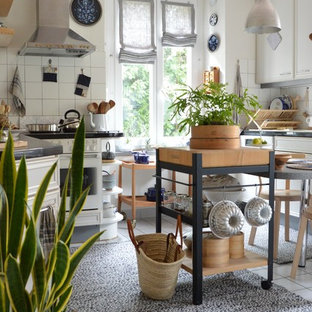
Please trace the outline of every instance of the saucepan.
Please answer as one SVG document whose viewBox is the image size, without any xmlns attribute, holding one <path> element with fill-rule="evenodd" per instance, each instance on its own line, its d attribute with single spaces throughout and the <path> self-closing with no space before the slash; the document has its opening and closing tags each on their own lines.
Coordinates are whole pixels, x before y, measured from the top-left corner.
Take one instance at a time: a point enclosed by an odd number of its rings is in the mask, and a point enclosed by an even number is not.
<svg viewBox="0 0 312 312">
<path fill-rule="evenodd" d="M 26 126 L 29 132 L 32 133 L 53 133 L 60 132 L 60 127 L 59 129 L 58 124 L 50 123 L 52 124 L 27 124 Z"/>
</svg>

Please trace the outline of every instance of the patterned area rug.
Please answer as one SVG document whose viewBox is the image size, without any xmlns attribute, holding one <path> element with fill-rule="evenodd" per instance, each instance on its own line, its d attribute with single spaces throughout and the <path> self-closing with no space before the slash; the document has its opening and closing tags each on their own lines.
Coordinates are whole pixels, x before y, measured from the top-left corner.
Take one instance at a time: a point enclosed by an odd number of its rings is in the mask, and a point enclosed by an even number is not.
<svg viewBox="0 0 312 312">
<path fill-rule="evenodd" d="M 288 242 L 284 240 L 284 234 L 285 230 L 284 226 L 280 225 L 279 241 L 278 252 L 278 258 L 274 261 L 279 264 L 289 263 L 293 261 L 296 244 L 298 233 L 295 229 L 290 229 L 289 235 L 291 240 Z M 248 244 L 249 235 L 251 227 L 245 224 L 243 230 L 245 234 L 245 248 L 260 255 L 267 256 L 268 236 L 268 225 L 263 226 L 258 228 L 253 246 L 249 245 Z M 312 235 L 309 235 L 308 238 L 307 251 L 307 255 L 306 259 L 312 259 Z"/>
<path fill-rule="evenodd" d="M 203 304 L 199 306 L 192 305 L 192 276 L 183 270 L 180 271 L 175 295 L 170 300 L 160 301 L 152 300 L 144 296 L 140 289 L 138 281 L 136 257 L 133 245 L 129 242 L 113 244 L 99 244 L 94 246 L 82 261 L 73 279 L 73 294 L 67 311 L 91 312 L 102 311 L 117 312 L 147 312 L 170 311 L 174 312 L 187 311 L 241 312 L 294 311 L 312 311 L 312 303 L 291 293 L 282 287 L 275 285 L 269 290 L 263 290 L 260 285 L 262 278 L 255 274 L 246 270 L 204 277 L 203 288 Z"/>
</svg>

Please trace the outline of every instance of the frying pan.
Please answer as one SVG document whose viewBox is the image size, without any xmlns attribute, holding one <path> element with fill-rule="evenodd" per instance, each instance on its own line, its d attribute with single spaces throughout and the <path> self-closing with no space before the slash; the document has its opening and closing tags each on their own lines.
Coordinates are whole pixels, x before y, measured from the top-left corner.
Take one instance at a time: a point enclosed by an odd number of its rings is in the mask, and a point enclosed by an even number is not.
<svg viewBox="0 0 312 312">
<path fill-rule="evenodd" d="M 58 124 L 27 124 L 26 126 L 29 132 L 32 133 L 53 133 L 60 132 L 60 127 L 59 129 Z"/>
</svg>

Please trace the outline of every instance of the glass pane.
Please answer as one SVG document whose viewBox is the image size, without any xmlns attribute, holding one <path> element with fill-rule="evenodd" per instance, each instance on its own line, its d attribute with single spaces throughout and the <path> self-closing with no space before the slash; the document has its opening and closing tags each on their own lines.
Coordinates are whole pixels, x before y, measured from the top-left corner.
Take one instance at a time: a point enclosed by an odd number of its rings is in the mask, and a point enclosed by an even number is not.
<svg viewBox="0 0 312 312">
<path fill-rule="evenodd" d="M 149 107 L 150 95 L 150 77 L 151 67 L 150 65 L 136 64 L 124 64 L 122 67 L 123 93 L 123 131 L 126 137 L 149 137 L 149 124 L 150 116 L 149 118 L 150 111 Z"/>
<path fill-rule="evenodd" d="M 171 120 L 172 110 L 169 110 L 168 108 L 178 94 L 178 89 L 187 84 L 188 72 L 187 55 L 190 48 L 180 47 L 164 47 L 164 65 L 163 90 L 166 96 L 164 104 L 164 136 L 181 136 L 186 134 L 186 131 L 180 133 L 178 130 L 178 123 L 183 118 L 179 116 Z"/>
</svg>

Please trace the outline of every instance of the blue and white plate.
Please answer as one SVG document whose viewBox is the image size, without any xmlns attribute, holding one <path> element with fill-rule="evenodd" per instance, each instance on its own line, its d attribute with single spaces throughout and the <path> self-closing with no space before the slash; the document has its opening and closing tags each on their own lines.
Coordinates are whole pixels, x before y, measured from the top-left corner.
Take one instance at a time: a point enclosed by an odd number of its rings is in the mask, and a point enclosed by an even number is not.
<svg viewBox="0 0 312 312">
<path fill-rule="evenodd" d="M 214 34 L 210 36 L 208 40 L 208 49 L 212 52 L 213 52 L 218 48 L 220 41 L 217 35 Z"/>
<path fill-rule="evenodd" d="M 73 0 L 71 4 L 71 10 L 72 16 L 79 24 L 86 25 L 92 25 L 96 23 L 100 18 L 102 14 L 102 9 L 100 4 L 98 0 Z"/>
</svg>

